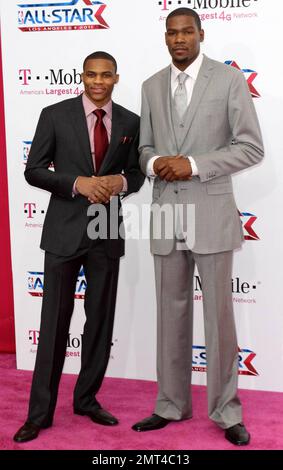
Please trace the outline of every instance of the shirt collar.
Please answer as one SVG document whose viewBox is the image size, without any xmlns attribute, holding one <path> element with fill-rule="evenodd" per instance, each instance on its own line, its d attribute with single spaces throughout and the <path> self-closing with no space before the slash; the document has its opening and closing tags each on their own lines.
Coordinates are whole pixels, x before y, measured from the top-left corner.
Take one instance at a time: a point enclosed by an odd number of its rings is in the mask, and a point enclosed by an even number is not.
<svg viewBox="0 0 283 470">
<path fill-rule="evenodd" d="M 184 71 L 184 73 L 185 73 L 195 80 L 196 80 L 201 66 L 203 61 L 203 55 L 201 52 L 197 57 L 193 62 L 193 63 L 188 66 Z M 182 72 L 172 63 L 171 64 L 171 74 L 172 80 L 177 80 L 177 76 Z"/>
<path fill-rule="evenodd" d="M 98 109 L 98 108 L 88 97 L 84 91 L 82 98 L 82 101 L 86 117 L 93 113 L 94 110 Z M 106 104 L 101 108 L 99 109 L 103 109 L 109 117 L 111 120 L 112 118 L 112 100 L 109 100 L 107 104 Z"/>
</svg>

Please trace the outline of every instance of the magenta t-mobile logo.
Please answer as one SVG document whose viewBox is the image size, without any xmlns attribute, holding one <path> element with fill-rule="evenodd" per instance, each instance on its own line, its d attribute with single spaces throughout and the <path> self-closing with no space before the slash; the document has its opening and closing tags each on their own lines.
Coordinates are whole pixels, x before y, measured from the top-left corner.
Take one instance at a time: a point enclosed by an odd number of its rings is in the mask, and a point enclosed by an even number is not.
<svg viewBox="0 0 283 470">
<path fill-rule="evenodd" d="M 22 85 L 29 85 L 29 81 L 31 80 L 31 69 L 19 69 L 19 80 L 20 80 Z"/>
<path fill-rule="evenodd" d="M 163 1 L 159 1 L 159 5 L 162 5 L 162 10 L 168 10 L 168 0 L 161 0 Z"/>
</svg>

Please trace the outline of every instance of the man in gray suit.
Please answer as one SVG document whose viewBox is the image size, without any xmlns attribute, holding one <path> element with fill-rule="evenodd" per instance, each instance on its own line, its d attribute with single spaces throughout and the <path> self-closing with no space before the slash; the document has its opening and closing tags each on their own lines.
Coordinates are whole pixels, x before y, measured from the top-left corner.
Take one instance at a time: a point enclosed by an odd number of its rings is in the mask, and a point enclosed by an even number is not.
<svg viewBox="0 0 283 470">
<path fill-rule="evenodd" d="M 157 371 L 159 390 L 155 411 L 153 415 L 135 424 L 132 428 L 137 431 L 146 431 L 162 428 L 172 421 L 192 418 L 191 393 L 190 389 L 192 356 L 193 275 L 196 264 L 202 281 L 205 338 L 206 344 L 208 409 L 209 417 L 221 428 L 225 430 L 225 438 L 237 445 L 249 444 L 250 436 L 242 421 L 241 404 L 237 396 L 238 350 L 232 303 L 231 283 L 233 250 L 241 246 L 243 239 L 242 227 L 234 198 L 231 178 L 232 174 L 257 163 L 263 158 L 263 145 L 259 126 L 251 96 L 243 74 L 236 69 L 210 59 L 200 53 L 200 43 L 205 39 L 199 16 L 195 11 L 187 8 L 180 8 L 171 12 L 167 17 L 165 38 L 173 63 L 143 83 L 140 147 L 140 165 L 146 175 L 154 178 L 153 197 L 154 206 L 161 209 L 152 211 L 151 220 L 151 250 L 154 255 L 157 301 Z M 168 218 L 165 224 L 166 234 L 160 230 L 161 221 L 160 212 L 166 207 L 181 207 L 187 209 L 177 217 L 173 236 L 168 235 Z M 187 207 L 193 207 L 195 216 L 189 219 L 187 215 L 193 212 Z"/>
</svg>

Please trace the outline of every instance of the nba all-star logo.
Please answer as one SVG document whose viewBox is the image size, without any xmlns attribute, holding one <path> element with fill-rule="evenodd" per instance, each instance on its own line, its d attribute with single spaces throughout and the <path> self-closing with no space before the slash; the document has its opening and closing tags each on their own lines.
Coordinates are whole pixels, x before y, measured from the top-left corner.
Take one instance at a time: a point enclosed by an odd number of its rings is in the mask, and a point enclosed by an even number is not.
<svg viewBox="0 0 283 470">
<path fill-rule="evenodd" d="M 256 353 L 249 349 L 242 349 L 238 348 L 239 369 L 238 373 L 239 375 L 254 376 L 258 376 L 259 374 L 253 365 L 252 362 L 256 356 Z"/>
<path fill-rule="evenodd" d="M 44 273 L 40 271 L 27 271 L 27 284 L 28 294 L 34 297 L 43 297 L 44 279 Z M 74 295 L 74 299 L 84 299 L 85 295 L 86 286 L 87 286 L 86 282 L 83 268 L 81 268 L 77 278 L 76 287 Z"/>
<path fill-rule="evenodd" d="M 22 140 L 22 160 L 24 164 L 25 165 L 26 165 L 28 158 L 32 141 L 28 140 L 24 140 L 23 142 Z"/>
<path fill-rule="evenodd" d="M 238 374 L 248 376 L 258 376 L 259 374 L 252 363 L 256 357 L 256 353 L 250 349 L 238 347 Z M 206 350 L 205 346 L 193 345 L 192 352 L 192 371 L 197 372 L 207 372 L 207 367 Z"/>
<path fill-rule="evenodd" d="M 253 224 L 256 222 L 257 218 L 255 215 L 247 212 L 242 212 L 240 215 L 242 222 L 245 240 L 251 240 L 255 241 L 260 240 L 259 236 L 258 236 L 253 227 Z"/>
<path fill-rule="evenodd" d="M 46 2 L 46 0 L 37 0 L 24 4 L 18 4 L 18 28 L 23 32 L 57 31 L 107 29 L 109 26 L 103 17 L 107 5 L 103 2 L 94 0 L 71 0 L 67 1 L 61 0 Z"/>
<path fill-rule="evenodd" d="M 245 76 L 251 95 L 254 98 L 259 98 L 260 96 L 259 92 L 258 92 L 253 83 L 258 74 L 257 73 L 257 72 L 253 70 L 248 68 L 246 69 L 241 69 L 238 65 L 234 60 L 228 60 L 224 62 L 226 63 L 225 64 L 235 67 L 237 69 L 242 71 Z"/>
</svg>

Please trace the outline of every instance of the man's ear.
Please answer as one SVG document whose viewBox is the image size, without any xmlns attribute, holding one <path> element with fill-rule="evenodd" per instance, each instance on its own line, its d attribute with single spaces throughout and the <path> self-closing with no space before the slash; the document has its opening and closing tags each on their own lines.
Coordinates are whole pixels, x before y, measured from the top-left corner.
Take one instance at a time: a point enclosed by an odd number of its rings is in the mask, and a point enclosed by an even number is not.
<svg viewBox="0 0 283 470">
<path fill-rule="evenodd" d="M 119 81 L 119 77 L 120 78 L 119 74 L 116 74 L 115 79 L 115 83 L 116 85 Z"/>
<path fill-rule="evenodd" d="M 165 42 L 168 47 L 167 40 L 167 32 L 165 32 Z"/>
<path fill-rule="evenodd" d="M 201 29 L 200 32 L 200 42 L 203 42 L 205 37 L 205 34 L 203 29 Z"/>
</svg>

